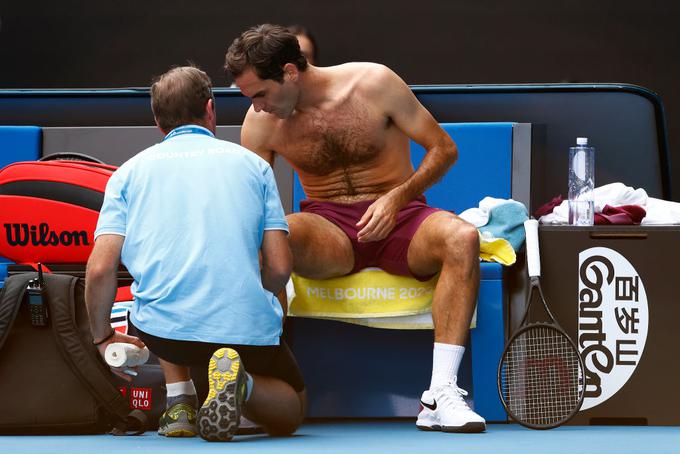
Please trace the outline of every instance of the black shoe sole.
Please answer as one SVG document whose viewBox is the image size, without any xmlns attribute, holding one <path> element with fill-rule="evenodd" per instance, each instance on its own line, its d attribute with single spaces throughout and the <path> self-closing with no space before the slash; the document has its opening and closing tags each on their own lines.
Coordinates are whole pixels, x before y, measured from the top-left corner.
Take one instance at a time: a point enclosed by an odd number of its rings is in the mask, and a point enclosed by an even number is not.
<svg viewBox="0 0 680 454">
<path fill-rule="evenodd" d="M 470 423 L 467 423 L 462 426 L 421 426 L 417 425 L 416 427 L 421 430 L 426 431 L 440 431 L 448 433 L 478 433 L 485 432 L 486 427 L 485 423 L 474 422 Z"/>
</svg>

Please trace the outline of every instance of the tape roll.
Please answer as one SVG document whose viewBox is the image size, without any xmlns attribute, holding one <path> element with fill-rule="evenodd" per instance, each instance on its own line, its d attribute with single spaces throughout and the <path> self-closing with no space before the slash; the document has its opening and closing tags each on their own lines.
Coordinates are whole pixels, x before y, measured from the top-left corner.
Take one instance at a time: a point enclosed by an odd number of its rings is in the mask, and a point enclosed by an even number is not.
<svg viewBox="0 0 680 454">
<path fill-rule="evenodd" d="M 134 367 L 146 363 L 149 357 L 149 350 L 145 346 L 143 349 L 128 343 L 110 343 L 105 350 L 105 360 L 111 367 Z"/>
</svg>

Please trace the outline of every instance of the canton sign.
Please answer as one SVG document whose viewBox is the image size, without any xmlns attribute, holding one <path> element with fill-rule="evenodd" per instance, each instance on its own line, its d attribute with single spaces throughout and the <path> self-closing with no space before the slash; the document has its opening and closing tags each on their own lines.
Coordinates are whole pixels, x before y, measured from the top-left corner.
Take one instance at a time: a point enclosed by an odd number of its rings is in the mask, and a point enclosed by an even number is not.
<svg viewBox="0 0 680 454">
<path fill-rule="evenodd" d="M 599 405 L 617 393 L 632 376 L 642 356 L 647 336 L 649 319 L 647 297 L 643 283 L 636 270 L 625 257 L 612 249 L 601 247 L 595 247 L 579 252 L 579 273 L 578 346 L 585 364 L 585 396 L 581 410 L 585 410 Z"/>
</svg>

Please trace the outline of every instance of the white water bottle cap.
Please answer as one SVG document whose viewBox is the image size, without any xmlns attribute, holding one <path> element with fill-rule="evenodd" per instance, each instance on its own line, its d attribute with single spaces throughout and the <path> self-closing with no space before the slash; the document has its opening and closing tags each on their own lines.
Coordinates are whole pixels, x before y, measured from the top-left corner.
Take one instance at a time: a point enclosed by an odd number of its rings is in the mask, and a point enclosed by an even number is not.
<svg viewBox="0 0 680 454">
<path fill-rule="evenodd" d="M 588 144 L 588 138 L 584 137 L 578 137 L 576 140 L 577 145 L 582 146 L 584 146 Z"/>
</svg>

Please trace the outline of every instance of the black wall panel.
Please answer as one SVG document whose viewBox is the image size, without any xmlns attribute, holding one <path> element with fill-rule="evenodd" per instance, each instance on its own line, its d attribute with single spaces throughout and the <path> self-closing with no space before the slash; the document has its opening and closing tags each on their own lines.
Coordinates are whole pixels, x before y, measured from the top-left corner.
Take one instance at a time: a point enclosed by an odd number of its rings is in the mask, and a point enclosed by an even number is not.
<svg viewBox="0 0 680 454">
<path fill-rule="evenodd" d="M 638 0 L 518 0 L 513 2 L 452 0 L 292 1 L 263 0 L 248 2 L 196 0 L 189 2 L 174 0 L 146 0 L 142 2 L 105 0 L 96 2 L 62 1 L 0 2 L 0 88 L 68 88 L 148 86 L 152 76 L 190 60 L 207 70 L 217 86 L 229 85 L 221 69 L 227 45 L 247 26 L 263 22 L 302 23 L 314 31 L 320 46 L 320 64 L 329 65 L 354 60 L 379 61 L 393 68 L 410 84 L 529 83 L 572 81 L 579 82 L 617 82 L 641 85 L 660 94 L 666 106 L 674 180 L 680 181 L 680 151 L 673 153 L 680 141 L 680 16 L 680 2 L 669 0 L 642 2 Z"/>
</svg>

